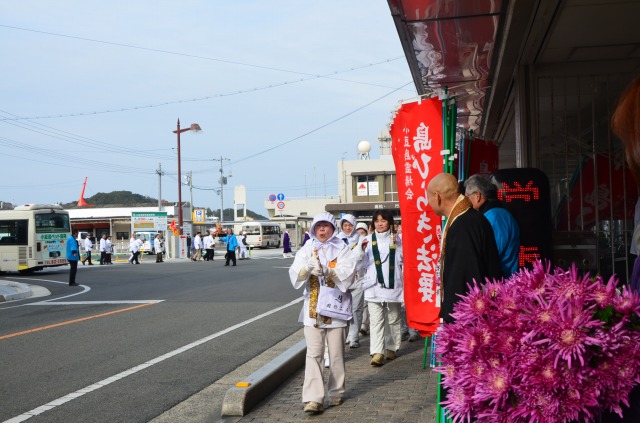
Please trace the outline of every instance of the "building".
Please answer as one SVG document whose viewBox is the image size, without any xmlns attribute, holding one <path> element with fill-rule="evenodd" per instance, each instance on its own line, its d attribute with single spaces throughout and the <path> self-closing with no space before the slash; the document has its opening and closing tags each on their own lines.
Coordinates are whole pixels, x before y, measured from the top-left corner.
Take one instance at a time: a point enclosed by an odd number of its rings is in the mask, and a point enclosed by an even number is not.
<svg viewBox="0 0 640 423">
<path fill-rule="evenodd" d="M 387 0 L 418 94 L 429 96 L 446 90 L 457 99 L 457 127 L 461 135 L 472 134 L 499 144 L 499 168 L 534 168 L 542 171 L 549 180 L 554 239 L 554 255 L 566 262 L 575 262 L 583 269 L 601 273 L 605 277 L 615 272 L 625 281 L 634 258 L 629 255 L 634 209 L 639 190 L 627 170 L 622 143 L 612 135 L 610 128 L 611 114 L 622 91 L 640 71 L 640 36 L 635 19 L 640 13 L 640 1 L 522 0 L 481 1 Z"/>
</svg>

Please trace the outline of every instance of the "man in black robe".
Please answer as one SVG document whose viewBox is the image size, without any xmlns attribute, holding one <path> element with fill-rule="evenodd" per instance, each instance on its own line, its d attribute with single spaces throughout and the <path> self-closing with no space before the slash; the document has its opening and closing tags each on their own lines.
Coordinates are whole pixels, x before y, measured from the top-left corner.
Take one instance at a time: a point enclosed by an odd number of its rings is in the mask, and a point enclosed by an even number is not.
<svg viewBox="0 0 640 423">
<path fill-rule="evenodd" d="M 460 300 L 459 295 L 465 295 L 468 291 L 467 284 L 472 284 L 474 279 L 479 283 L 484 283 L 486 279 L 501 278 L 500 262 L 493 230 L 488 220 L 479 212 L 473 209 L 472 205 L 468 198 L 460 194 L 457 180 L 452 174 L 442 173 L 435 176 L 428 185 L 427 193 L 429 203 L 436 214 L 448 218 L 442 233 L 442 242 L 439 270 L 443 299 L 442 297 L 440 316 L 446 324 L 455 321 L 451 315 L 455 303 Z"/>
</svg>

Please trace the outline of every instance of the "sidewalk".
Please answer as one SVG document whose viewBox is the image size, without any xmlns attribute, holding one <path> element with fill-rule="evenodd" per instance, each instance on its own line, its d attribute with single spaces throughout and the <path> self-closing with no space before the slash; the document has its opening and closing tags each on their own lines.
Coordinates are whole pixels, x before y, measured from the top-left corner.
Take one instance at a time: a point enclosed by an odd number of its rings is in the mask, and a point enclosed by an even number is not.
<svg viewBox="0 0 640 423">
<path fill-rule="evenodd" d="M 345 361 L 346 367 L 346 391 L 343 405 L 336 407 L 326 407 L 324 412 L 315 416 L 304 414 L 301 394 L 304 375 L 304 369 L 300 369 L 294 376 L 283 382 L 281 386 L 245 416 L 235 421 L 240 422 L 291 422 L 310 421 L 357 422 L 361 421 L 386 423 L 405 422 L 422 423 L 435 421 L 435 414 L 437 375 L 428 367 L 422 370 L 422 362 L 424 339 L 414 342 L 403 341 L 397 358 L 381 367 L 372 367 L 369 363 L 369 336 L 360 339 L 361 348 L 351 349 L 346 345 Z M 328 374 L 328 368 L 325 372 L 325 387 Z"/>
</svg>

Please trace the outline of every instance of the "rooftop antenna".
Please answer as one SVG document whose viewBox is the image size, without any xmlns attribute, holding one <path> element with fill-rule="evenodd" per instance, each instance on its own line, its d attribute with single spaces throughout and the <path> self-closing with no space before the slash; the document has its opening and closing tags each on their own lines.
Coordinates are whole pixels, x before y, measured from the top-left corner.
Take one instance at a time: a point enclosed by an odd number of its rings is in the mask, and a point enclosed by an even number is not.
<svg viewBox="0 0 640 423">
<path fill-rule="evenodd" d="M 86 190 L 86 185 L 88 177 L 85 177 L 82 190 L 80 196 L 80 198 L 77 204 L 78 207 L 89 207 L 93 205 L 87 203 L 84 198 L 85 188 Z"/>
</svg>

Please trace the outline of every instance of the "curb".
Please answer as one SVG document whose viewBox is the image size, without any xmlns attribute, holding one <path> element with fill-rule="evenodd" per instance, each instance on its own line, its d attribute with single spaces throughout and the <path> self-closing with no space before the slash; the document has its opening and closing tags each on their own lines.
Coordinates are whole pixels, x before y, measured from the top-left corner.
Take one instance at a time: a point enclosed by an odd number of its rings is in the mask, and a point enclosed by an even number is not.
<svg viewBox="0 0 640 423">
<path fill-rule="evenodd" d="M 32 294 L 30 287 L 26 284 L 15 282 L 10 282 L 6 283 L 0 283 L 0 302 L 12 301 L 26 298 L 30 297 Z"/>
<path fill-rule="evenodd" d="M 291 347 L 272 361 L 239 382 L 235 386 L 227 390 L 223 402 L 221 416 L 244 416 L 254 407 L 271 393 L 282 383 L 301 368 L 302 368 L 305 362 L 306 352 L 306 341 L 303 339 Z M 247 387 L 237 386 L 241 384 L 246 384 Z"/>
</svg>

